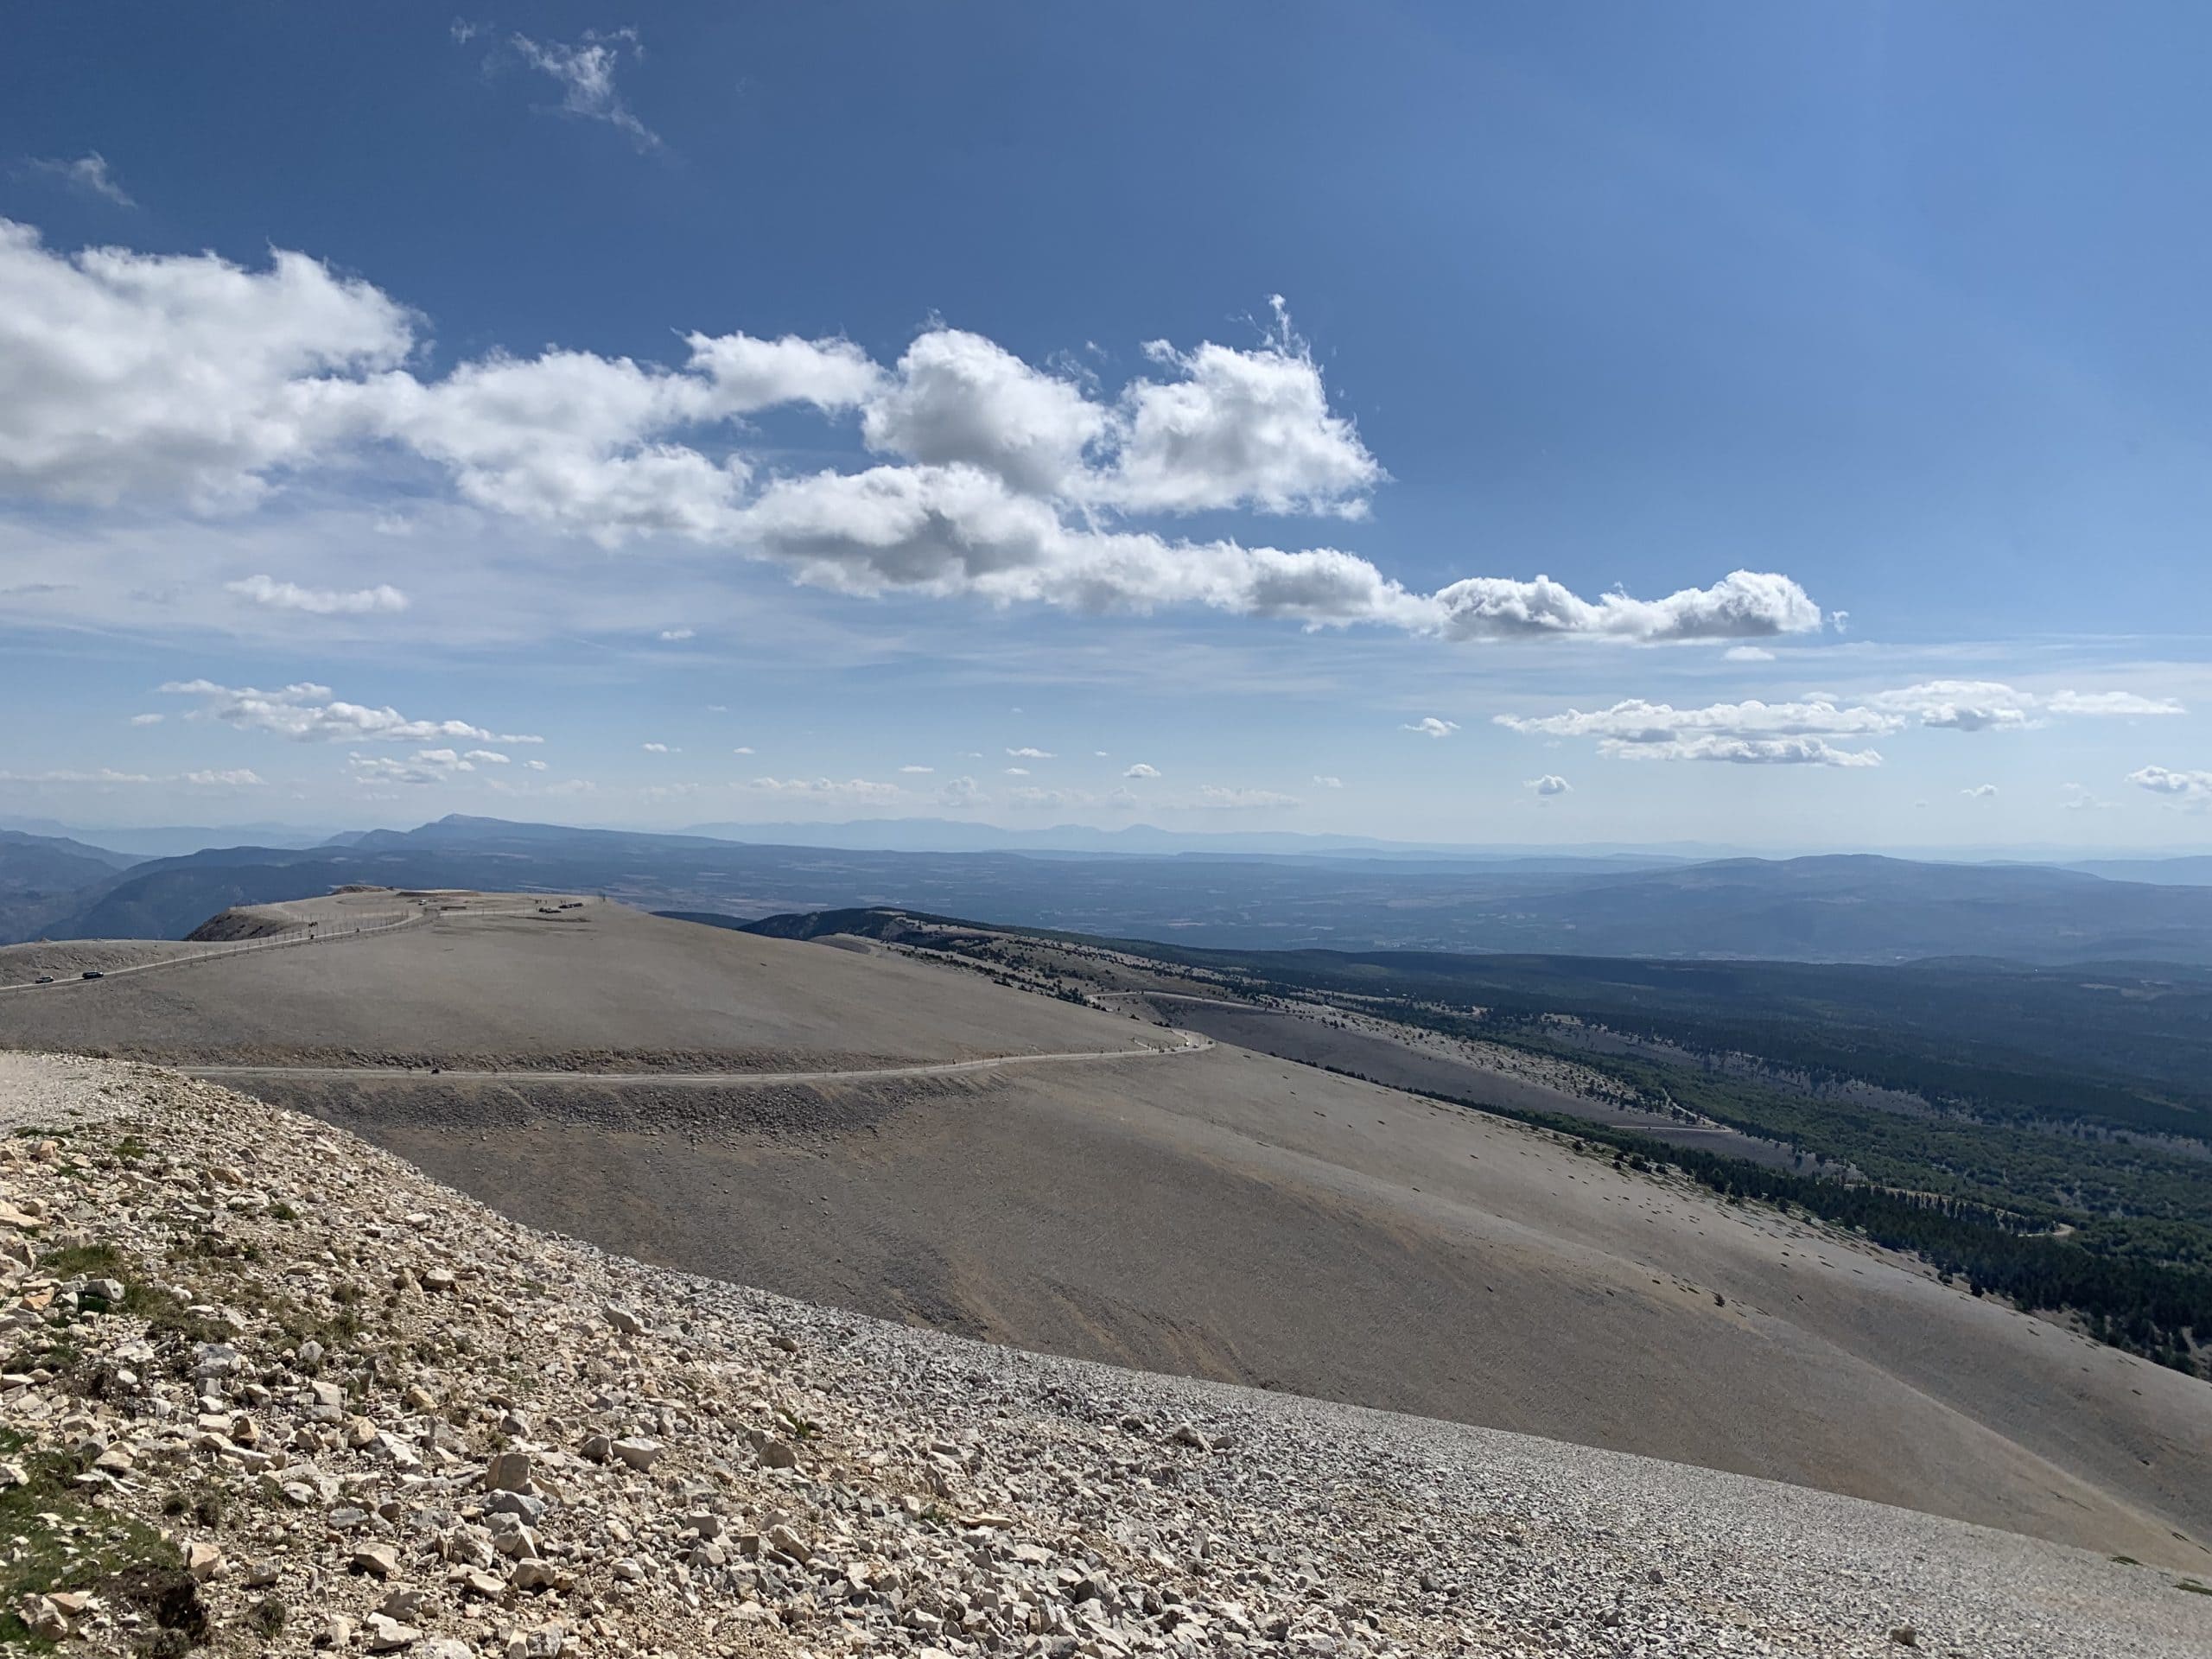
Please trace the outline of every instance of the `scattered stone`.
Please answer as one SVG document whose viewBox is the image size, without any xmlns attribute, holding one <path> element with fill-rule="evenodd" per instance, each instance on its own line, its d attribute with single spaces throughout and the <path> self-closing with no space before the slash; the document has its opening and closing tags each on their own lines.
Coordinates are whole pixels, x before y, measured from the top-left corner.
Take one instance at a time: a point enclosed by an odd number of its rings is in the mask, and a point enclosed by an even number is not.
<svg viewBox="0 0 2212 1659">
<path fill-rule="evenodd" d="M 18 1606 L 18 1617 L 34 1637 L 48 1643 L 59 1643 L 69 1634 L 69 1623 L 54 1599 L 48 1596 L 33 1594 L 24 1597 Z"/>
<path fill-rule="evenodd" d="M 484 1484 L 489 1491 L 531 1494 L 531 1462 L 528 1454 L 517 1451 L 505 1451 L 493 1455 L 487 1464 Z"/>
<path fill-rule="evenodd" d="M 798 1460 L 796 1450 L 785 1442 L 765 1435 L 757 1445 L 758 1461 L 765 1467 L 774 1469 L 796 1468 Z"/>
<path fill-rule="evenodd" d="M 642 1471 L 651 1469 L 662 1455 L 664 1448 L 660 1442 L 647 1437 L 632 1437 L 615 1440 L 611 1447 L 613 1454 L 630 1468 Z"/>
<path fill-rule="evenodd" d="M 392 1652 L 409 1647 L 420 1639 L 422 1633 L 419 1630 L 380 1613 L 371 1613 L 364 1622 L 362 1629 L 367 1650 L 372 1653 Z"/>
<path fill-rule="evenodd" d="M 353 1572 L 387 1580 L 397 1571 L 397 1551 L 391 1547 L 378 1545 L 364 1547 L 353 1552 L 349 1566 Z"/>
</svg>

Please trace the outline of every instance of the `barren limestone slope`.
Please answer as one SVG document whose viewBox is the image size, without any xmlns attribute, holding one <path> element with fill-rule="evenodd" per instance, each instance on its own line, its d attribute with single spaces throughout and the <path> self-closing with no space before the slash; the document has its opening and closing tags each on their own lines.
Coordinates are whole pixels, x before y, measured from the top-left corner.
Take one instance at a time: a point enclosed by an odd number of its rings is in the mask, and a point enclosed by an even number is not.
<svg viewBox="0 0 2212 1659">
<path fill-rule="evenodd" d="M 399 1063 L 531 1067 L 624 1063 L 767 1070 L 801 1061 L 941 1060 L 1025 1052 L 1127 1047 L 1133 1022 L 923 966 L 675 922 L 596 902 L 548 913 L 509 898 L 505 906 L 442 912 L 423 925 L 316 946 L 251 952 L 111 981 L 73 983 L 0 999 L 0 1045 L 67 1052 L 100 1051 L 159 1061 Z"/>
<path fill-rule="evenodd" d="M 408 1652 L 422 1659 L 646 1654 L 1344 1655 L 1738 1653 L 1867 1658 L 1906 1649 L 1987 1659 L 2182 1659 L 2212 1643 L 2212 1602 L 2172 1573 L 1847 1498 L 1499 1433 L 988 1348 L 635 1264 L 511 1224 L 341 1132 L 172 1075 L 110 1062 L 0 1055 L 0 1266 L 8 1376 L 0 1394 L 16 1550 L 0 1567 L 10 1613 L 67 1653 Z"/>
<path fill-rule="evenodd" d="M 855 1087 L 730 1093 L 716 1099 L 563 1084 L 535 1089 L 253 1084 L 357 1129 L 517 1217 L 655 1261 L 997 1341 L 1505 1427 L 1820 1486 L 2187 1567 L 2212 1565 L 2201 1543 L 2212 1531 L 2212 1388 L 1932 1281 L 1895 1259 L 1761 1211 L 1726 1207 L 1691 1184 L 1630 1173 L 1523 1128 L 1225 1048 L 1158 1061 L 1109 1062 L 910 1088 Z"/>
<path fill-rule="evenodd" d="M 617 1082 L 599 1075 L 496 1082 L 369 1066 L 353 1073 L 272 1071 L 240 1085 L 358 1129 L 521 1219 L 665 1264 L 996 1341 L 1529 1432 L 1827 1488 L 2196 1571 L 2212 1562 L 2212 1389 L 1932 1282 L 1904 1262 L 1586 1154 L 1553 1136 L 1227 1047 L 1202 1053 L 1039 1064 L 991 1073 L 815 1083 Z M 874 1066 L 969 1052 L 1100 1052 L 1164 1036 L 1155 1028 L 1000 988 L 957 969 L 614 915 L 589 933 L 522 918 L 454 918 L 408 932 L 269 955 L 141 976 L 137 1001 L 86 997 L 75 1030 L 105 1046 L 232 1060 L 226 1025 L 262 1064 L 365 1052 L 463 1054 L 611 1070 L 641 1065 L 616 1022 L 651 1007 L 666 1046 L 642 1057 L 768 1071 L 795 1053 Z"/>
</svg>

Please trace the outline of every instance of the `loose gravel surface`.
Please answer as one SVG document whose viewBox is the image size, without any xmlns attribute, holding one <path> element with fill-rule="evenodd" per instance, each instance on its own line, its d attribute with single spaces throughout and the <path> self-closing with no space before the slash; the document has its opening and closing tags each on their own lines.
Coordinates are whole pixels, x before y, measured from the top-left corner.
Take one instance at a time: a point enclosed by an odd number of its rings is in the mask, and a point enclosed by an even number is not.
<svg viewBox="0 0 2212 1659">
<path fill-rule="evenodd" d="M 0 1351 L 2 1638 L 28 1635 L 86 1653 L 410 1653 L 422 1659 L 556 1659 L 562 1654 L 1297 1654 L 2200 1656 L 2212 1647 L 2212 1601 L 2164 1572 L 1848 1498 L 1504 1433 L 991 1348 L 645 1266 L 509 1222 L 341 1131 L 172 1073 L 110 1060 L 0 1055 Z"/>
</svg>

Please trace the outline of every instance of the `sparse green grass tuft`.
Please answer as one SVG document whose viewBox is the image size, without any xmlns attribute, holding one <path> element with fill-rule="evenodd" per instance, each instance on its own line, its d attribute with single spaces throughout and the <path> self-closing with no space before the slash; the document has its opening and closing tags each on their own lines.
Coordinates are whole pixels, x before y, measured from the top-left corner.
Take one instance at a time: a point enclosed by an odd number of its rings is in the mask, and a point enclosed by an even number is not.
<svg viewBox="0 0 2212 1659">
<path fill-rule="evenodd" d="M 89 1507 L 76 1497 L 73 1483 L 87 1465 L 73 1454 L 48 1451 L 20 1459 L 29 1480 L 0 1494 L 0 1535 L 25 1540 L 0 1567 L 0 1645 L 43 1652 L 54 1646 L 35 1637 L 15 1611 L 24 1597 L 58 1589 L 92 1591 L 112 1605 L 148 1607 L 162 1630 L 178 1630 L 189 1639 L 206 1637 L 206 1612 L 174 1547 L 152 1529 L 128 1517 Z M 12 1435 L 11 1452 L 24 1445 L 21 1435 Z"/>
</svg>

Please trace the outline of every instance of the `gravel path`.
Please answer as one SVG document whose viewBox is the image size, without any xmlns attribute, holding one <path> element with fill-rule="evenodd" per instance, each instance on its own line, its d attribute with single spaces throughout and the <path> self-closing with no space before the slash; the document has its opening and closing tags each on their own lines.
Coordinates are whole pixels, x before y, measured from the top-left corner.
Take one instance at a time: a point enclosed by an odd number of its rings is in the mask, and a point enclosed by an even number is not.
<svg viewBox="0 0 2212 1659">
<path fill-rule="evenodd" d="M 0 1424 L 85 1473 L 46 1501 L 84 1513 L 83 1541 L 125 1535 L 124 1516 L 167 1529 L 218 1652 L 409 1651 L 420 1659 L 613 1654 L 1217 1655 L 1891 1655 L 2175 1659 L 2212 1652 L 2212 1602 L 2163 1572 L 1857 1500 L 1529 1438 L 990 1348 L 647 1267 L 510 1223 L 342 1132 L 173 1073 L 119 1063 L 0 1053 L 0 1254 L 8 1292 Z M 142 1611 L 123 1577 L 24 1602 L 77 1650 L 127 1652 L 180 1612 Z M 39 1267 L 64 1245 L 104 1255 L 71 1276 Z"/>
<path fill-rule="evenodd" d="M 1012 1054 L 955 1061 L 858 1069 L 769 1071 L 625 1071 L 443 1069 L 438 1075 L 456 1083 L 478 1082 L 534 1084 L 562 1082 L 588 1084 L 644 1084 L 708 1087 L 785 1085 L 906 1080 L 984 1072 L 1009 1068 L 1158 1058 L 1197 1052 L 1215 1046 L 1211 1039 L 1192 1034 L 1174 1033 L 1181 1039 L 1113 1050 Z M 383 1079 L 420 1083 L 423 1073 L 390 1067 L 191 1065 L 179 1068 L 192 1077 L 219 1082 L 226 1079 L 330 1080 Z"/>
</svg>

